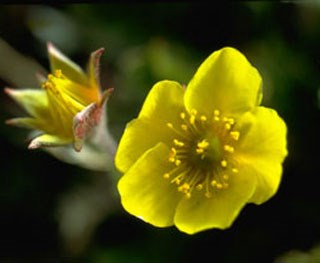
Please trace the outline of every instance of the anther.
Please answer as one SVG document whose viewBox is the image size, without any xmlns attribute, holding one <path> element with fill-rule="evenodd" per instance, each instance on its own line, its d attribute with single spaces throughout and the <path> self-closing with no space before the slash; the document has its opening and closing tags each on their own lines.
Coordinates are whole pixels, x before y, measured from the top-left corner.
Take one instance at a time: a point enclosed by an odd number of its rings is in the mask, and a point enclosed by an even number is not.
<svg viewBox="0 0 320 263">
<path fill-rule="evenodd" d="M 61 78 L 62 76 L 62 71 L 59 69 L 58 68 L 55 72 L 55 76 L 58 78 Z"/>
<path fill-rule="evenodd" d="M 183 147 L 184 145 L 184 143 L 176 139 L 174 139 L 173 142 L 176 146 Z"/>
<path fill-rule="evenodd" d="M 215 116 L 213 117 L 214 121 L 220 121 L 220 117 L 219 116 Z"/>
<path fill-rule="evenodd" d="M 171 123 L 166 123 L 167 127 L 168 127 L 172 129 L 173 128 L 173 124 Z"/>
<path fill-rule="evenodd" d="M 186 124 L 182 124 L 181 127 L 182 130 L 187 131 L 188 130 L 188 126 Z"/>
<path fill-rule="evenodd" d="M 234 173 L 238 173 L 240 171 L 236 168 L 232 168 L 232 172 Z"/>
<path fill-rule="evenodd" d="M 238 131 L 232 131 L 231 130 L 230 135 L 232 138 L 233 139 L 236 141 L 239 140 L 240 134 Z"/>
<path fill-rule="evenodd" d="M 228 118 L 228 121 L 232 126 L 235 122 L 236 121 L 232 118 Z"/>
<path fill-rule="evenodd" d="M 225 127 L 226 130 L 230 130 L 231 128 L 231 124 L 229 123 L 225 123 L 224 127 Z"/>
<path fill-rule="evenodd" d="M 222 189 L 223 187 L 223 185 L 221 183 L 217 183 L 216 185 L 217 189 Z"/>
<path fill-rule="evenodd" d="M 216 116 L 220 115 L 220 111 L 218 110 L 214 110 L 213 114 Z"/>
<path fill-rule="evenodd" d="M 182 192 L 187 193 L 190 188 L 190 185 L 188 183 L 184 183 L 184 184 L 179 187 L 178 186 L 178 191 Z"/>
<path fill-rule="evenodd" d="M 203 185 L 202 184 L 198 184 L 196 187 L 197 190 L 200 191 L 203 189 Z"/>
<path fill-rule="evenodd" d="M 201 154 L 204 153 L 204 149 L 202 148 L 197 148 L 196 151 L 197 154 Z"/>
<path fill-rule="evenodd" d="M 180 118 L 184 120 L 186 115 L 184 112 L 181 112 L 180 114 Z"/>
<path fill-rule="evenodd" d="M 181 164 L 181 160 L 177 159 L 174 161 L 174 162 L 176 166 L 179 166 Z"/>
<path fill-rule="evenodd" d="M 164 175 L 163 173 L 163 178 L 168 179 L 170 178 L 170 174 L 169 173 L 165 173 Z"/>
<path fill-rule="evenodd" d="M 226 152 L 233 153 L 234 152 L 234 148 L 232 146 L 228 145 L 224 145 L 224 149 Z"/>
<path fill-rule="evenodd" d="M 216 180 L 212 180 L 211 182 L 211 186 L 214 187 L 217 185 L 217 181 Z"/>
<path fill-rule="evenodd" d="M 49 74 L 48 77 L 48 79 L 52 81 L 54 78 L 55 77 L 51 74 Z"/>
<path fill-rule="evenodd" d="M 200 118 L 202 122 L 203 120 L 203 122 L 207 121 L 207 117 L 204 115 L 203 114 Z"/>
<path fill-rule="evenodd" d="M 208 141 L 204 139 L 205 140 L 203 140 L 197 144 L 197 147 L 203 149 L 204 149 L 208 148 L 209 144 L 209 142 Z"/>
<path fill-rule="evenodd" d="M 221 164 L 221 166 L 225 168 L 226 166 L 227 168 L 227 161 L 226 160 L 222 160 L 220 164 Z"/>
<path fill-rule="evenodd" d="M 191 115 L 189 120 L 190 124 L 194 125 L 193 124 L 195 123 L 195 119 L 196 119 L 195 115 Z"/>
<path fill-rule="evenodd" d="M 228 180 L 229 178 L 229 176 L 228 175 L 223 175 L 222 177 L 224 180 Z"/>
<path fill-rule="evenodd" d="M 196 109 L 192 109 L 190 113 L 192 114 L 190 115 L 197 115 L 197 110 Z"/>
</svg>

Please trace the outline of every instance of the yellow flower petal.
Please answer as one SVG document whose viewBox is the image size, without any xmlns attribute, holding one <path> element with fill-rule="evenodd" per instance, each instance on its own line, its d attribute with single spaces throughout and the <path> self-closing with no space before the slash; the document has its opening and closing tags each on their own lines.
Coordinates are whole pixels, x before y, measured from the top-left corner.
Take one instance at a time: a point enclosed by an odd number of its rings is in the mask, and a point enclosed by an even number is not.
<svg viewBox="0 0 320 263">
<path fill-rule="evenodd" d="M 144 153 L 139 159 L 127 172 L 120 180 L 118 184 L 118 188 L 121 198 L 121 202 L 124 208 L 131 214 L 147 222 L 159 227 L 164 227 L 173 225 L 173 219 L 176 206 L 181 197 L 175 186 L 169 183 L 163 176 L 167 171 L 167 157 L 170 149 L 160 142 L 153 148 Z"/>
<path fill-rule="evenodd" d="M 225 189 L 214 191 L 209 199 L 205 197 L 202 192 L 194 191 L 192 197 L 189 199 L 184 198 L 179 204 L 175 215 L 174 222 L 178 229 L 189 234 L 193 234 L 211 228 L 217 228 L 224 229 L 230 227 L 233 222 L 247 202 L 252 195 L 256 184 L 255 179 L 242 168 L 242 171 L 230 177 L 229 182 L 229 187 Z"/>
<path fill-rule="evenodd" d="M 184 89 L 179 83 L 174 81 L 164 80 L 156 83 L 150 91 L 144 103 L 139 115 L 139 118 L 151 118 L 155 121 L 173 121 L 178 119 L 179 113 L 184 109 L 183 100 Z M 174 114 L 177 113 L 177 116 Z"/>
<path fill-rule="evenodd" d="M 244 55 L 234 48 L 227 47 L 219 50 L 211 54 L 201 65 L 188 85 L 185 96 L 185 104 L 188 111 L 195 109 L 204 114 L 211 117 L 213 110 L 217 109 L 226 114 L 239 113 L 247 111 L 260 104 L 262 97 L 261 89 L 262 87 L 262 81 L 259 73 L 248 61 Z"/>
<path fill-rule="evenodd" d="M 48 112 L 49 111 L 45 110 L 48 105 L 47 95 L 44 90 L 27 89 L 21 90 L 14 90 L 6 87 L 5 92 L 21 106 L 32 116 L 40 117 L 38 118 L 44 117 L 44 118 L 48 116 Z"/>
<path fill-rule="evenodd" d="M 88 85 L 88 80 L 85 74 L 81 68 L 75 63 L 66 56 L 51 43 L 49 42 L 47 46 L 49 57 L 51 72 L 55 72 L 55 70 L 62 70 L 66 76 L 68 78 L 82 85 Z"/>
<path fill-rule="evenodd" d="M 237 124 L 241 134 L 241 139 L 237 148 L 236 158 L 238 162 L 247 167 L 251 174 L 257 177 L 258 183 L 255 193 L 250 201 L 259 204 L 264 202 L 274 195 L 278 189 L 281 178 L 282 170 L 282 163 L 287 154 L 286 141 L 286 135 L 287 131 L 285 123 L 274 110 L 263 107 L 257 107 L 254 111 L 244 114 Z"/>
<path fill-rule="evenodd" d="M 135 161 L 147 150 L 155 146 L 159 142 L 167 142 L 173 139 L 172 131 L 167 127 L 167 123 L 176 122 L 175 119 L 179 119 L 179 114 L 183 109 L 183 88 L 178 83 L 170 81 L 163 81 L 156 84 L 150 92 L 146 99 L 139 116 L 139 119 L 134 120 L 128 124 L 120 141 L 115 159 L 115 163 L 118 169 L 123 172 L 126 172 Z"/>
</svg>

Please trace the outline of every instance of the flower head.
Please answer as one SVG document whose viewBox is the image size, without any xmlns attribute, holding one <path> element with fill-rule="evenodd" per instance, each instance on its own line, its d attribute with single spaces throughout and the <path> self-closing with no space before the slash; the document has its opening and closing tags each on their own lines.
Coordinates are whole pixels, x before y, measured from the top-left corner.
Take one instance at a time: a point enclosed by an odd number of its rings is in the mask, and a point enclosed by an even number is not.
<svg viewBox="0 0 320 263">
<path fill-rule="evenodd" d="M 262 81 L 259 73 L 238 50 L 227 46 L 211 54 L 201 65 L 185 90 L 179 83 L 167 80 L 156 83 L 148 95 L 138 117 L 128 124 L 120 141 L 115 160 L 117 168 L 124 173 L 118 184 L 122 204 L 127 211 L 147 222 L 159 227 L 165 227 L 174 225 L 182 231 L 191 234 L 210 228 L 226 228 L 230 226 L 246 203 L 261 204 L 273 196 L 277 190 L 282 176 L 282 163 L 287 154 L 286 145 L 286 125 L 274 110 L 259 106 L 262 98 Z"/>
<path fill-rule="evenodd" d="M 21 90 L 5 89 L 6 93 L 10 96 L 25 109 L 30 116 L 11 119 L 6 122 L 9 124 L 20 126 L 41 132 L 29 143 L 29 148 L 33 149 L 46 146 L 55 146 L 64 145 L 72 143 L 76 151 L 80 151 L 86 137 L 90 135 L 92 128 L 98 125 L 100 121 L 104 104 L 110 94 L 110 90 L 101 93 L 99 81 L 99 63 L 100 57 L 103 52 L 103 48 L 101 48 L 91 54 L 86 73 L 76 64 L 59 51 L 53 44 L 48 43 L 48 50 L 51 72 L 46 79 L 44 76 L 39 75 L 42 89 L 27 89 Z"/>
</svg>

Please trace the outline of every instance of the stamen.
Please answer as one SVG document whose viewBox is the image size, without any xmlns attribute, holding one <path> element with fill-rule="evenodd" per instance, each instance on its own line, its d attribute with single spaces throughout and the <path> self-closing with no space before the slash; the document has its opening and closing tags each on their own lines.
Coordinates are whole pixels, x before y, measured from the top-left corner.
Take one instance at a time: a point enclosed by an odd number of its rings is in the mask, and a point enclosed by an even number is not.
<svg viewBox="0 0 320 263">
<path fill-rule="evenodd" d="M 197 144 L 197 147 L 203 149 L 204 149 L 208 148 L 209 144 L 209 142 L 205 139 L 203 140 Z"/>
<path fill-rule="evenodd" d="M 194 125 L 195 123 L 197 112 L 197 110 L 193 109 L 190 111 L 190 119 L 189 120 L 190 124 Z"/>
<path fill-rule="evenodd" d="M 194 125 L 195 123 L 195 119 L 196 119 L 195 115 L 191 115 L 189 120 L 190 124 Z"/>
<path fill-rule="evenodd" d="M 176 159 L 175 156 L 176 158 L 176 153 L 177 153 L 176 149 L 172 147 L 170 151 L 168 161 L 173 163 L 177 160 Z"/>
<path fill-rule="evenodd" d="M 231 124 L 229 123 L 225 123 L 224 127 L 225 127 L 226 130 L 230 130 L 231 128 Z"/>
<path fill-rule="evenodd" d="M 213 117 L 214 121 L 220 121 L 220 117 L 219 116 L 215 116 Z"/>
<path fill-rule="evenodd" d="M 224 168 L 227 167 L 227 161 L 226 160 L 222 160 L 221 162 L 221 166 Z"/>
<path fill-rule="evenodd" d="M 232 171 L 234 173 L 238 173 L 240 171 L 236 168 L 232 168 L 231 172 Z"/>
<path fill-rule="evenodd" d="M 62 76 L 62 71 L 60 69 L 56 69 L 58 70 L 55 70 L 55 75 L 57 78 L 61 78 Z"/>
<path fill-rule="evenodd" d="M 207 121 L 207 117 L 204 115 L 203 114 L 200 118 L 202 122 L 203 122 Z"/>
<path fill-rule="evenodd" d="M 220 183 L 217 183 L 216 186 L 217 189 L 222 189 L 223 187 L 224 186 Z"/>
<path fill-rule="evenodd" d="M 228 180 L 229 178 L 229 176 L 228 175 L 223 175 L 222 177 L 224 180 Z"/>
<path fill-rule="evenodd" d="M 216 180 L 212 180 L 211 182 L 211 186 L 214 187 L 216 187 L 217 183 L 217 181 Z"/>
<path fill-rule="evenodd" d="M 181 124 L 181 129 L 185 131 L 189 130 L 188 129 L 188 126 L 185 124 Z"/>
<path fill-rule="evenodd" d="M 178 187 L 178 191 L 185 193 L 190 189 L 190 185 L 188 183 L 184 183 L 184 184 Z"/>
<path fill-rule="evenodd" d="M 232 146 L 228 145 L 224 145 L 224 149 L 226 152 L 233 153 L 234 152 L 234 148 Z"/>
<path fill-rule="evenodd" d="M 232 131 L 231 130 L 230 135 L 232 138 L 233 139 L 236 141 L 238 141 L 240 136 L 240 133 L 237 131 Z"/>
<path fill-rule="evenodd" d="M 190 115 L 195 115 L 193 116 L 197 115 L 197 110 L 196 109 L 192 109 L 190 113 L 192 114 Z"/>
<path fill-rule="evenodd" d="M 205 139 L 201 141 L 202 142 L 197 143 L 197 147 L 196 152 L 198 154 L 203 154 L 208 147 L 209 146 L 209 142 Z M 205 156 L 200 157 L 203 159 Z"/>
<path fill-rule="evenodd" d="M 183 147 L 184 145 L 184 143 L 176 139 L 173 140 L 173 141 L 176 146 Z"/>
<path fill-rule="evenodd" d="M 186 115 L 184 112 L 181 112 L 180 114 L 180 118 L 184 120 Z"/>
<path fill-rule="evenodd" d="M 190 138 L 186 135 L 188 134 L 183 133 L 180 131 L 176 129 L 175 128 L 171 122 L 167 122 L 169 123 L 166 123 L 167 127 L 169 128 L 181 137 L 185 139 L 186 139 Z"/>
<path fill-rule="evenodd" d="M 163 178 L 168 179 L 170 178 L 170 174 L 169 173 L 165 173 L 164 175 L 163 173 Z"/>
<path fill-rule="evenodd" d="M 170 127 L 168 128 L 173 129 L 173 124 L 168 122 L 167 124 L 166 122 L 167 127 Z"/>
</svg>

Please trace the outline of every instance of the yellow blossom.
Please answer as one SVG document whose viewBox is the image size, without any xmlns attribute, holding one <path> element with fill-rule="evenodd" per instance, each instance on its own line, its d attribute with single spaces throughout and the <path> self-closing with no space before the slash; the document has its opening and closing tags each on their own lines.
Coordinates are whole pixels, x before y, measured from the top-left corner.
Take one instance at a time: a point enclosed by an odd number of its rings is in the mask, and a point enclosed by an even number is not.
<svg viewBox="0 0 320 263">
<path fill-rule="evenodd" d="M 261 106 L 262 94 L 262 80 L 259 73 L 237 49 L 226 47 L 213 53 L 203 62 L 186 88 L 174 81 L 164 80 L 155 84 L 148 95 L 138 117 L 128 124 L 120 141 L 115 160 L 117 168 L 124 174 L 118 184 L 122 205 L 131 214 L 155 226 L 164 227 L 175 225 L 181 231 L 191 234 L 211 228 L 223 229 L 230 227 L 246 203 L 260 204 L 268 200 L 277 192 L 282 174 L 282 164 L 287 153 L 286 144 L 286 126 L 275 110 Z"/>
<path fill-rule="evenodd" d="M 99 61 L 104 49 L 101 48 L 91 54 L 88 64 L 87 71 L 85 72 L 56 48 L 52 43 L 48 43 L 48 53 L 50 62 L 51 72 L 46 79 L 43 75 L 38 75 L 42 89 L 29 89 L 15 90 L 8 88 L 5 89 L 6 93 L 25 109 L 29 116 L 27 117 L 14 118 L 7 121 L 8 124 L 16 125 L 38 131 L 40 133 L 29 143 L 29 148 L 33 149 L 41 147 L 65 145 L 72 143 L 76 151 L 80 151 L 84 141 L 90 134 L 92 128 L 98 125 L 100 121 L 106 99 L 110 94 L 110 89 L 102 93 L 100 89 L 99 76 Z"/>
</svg>

